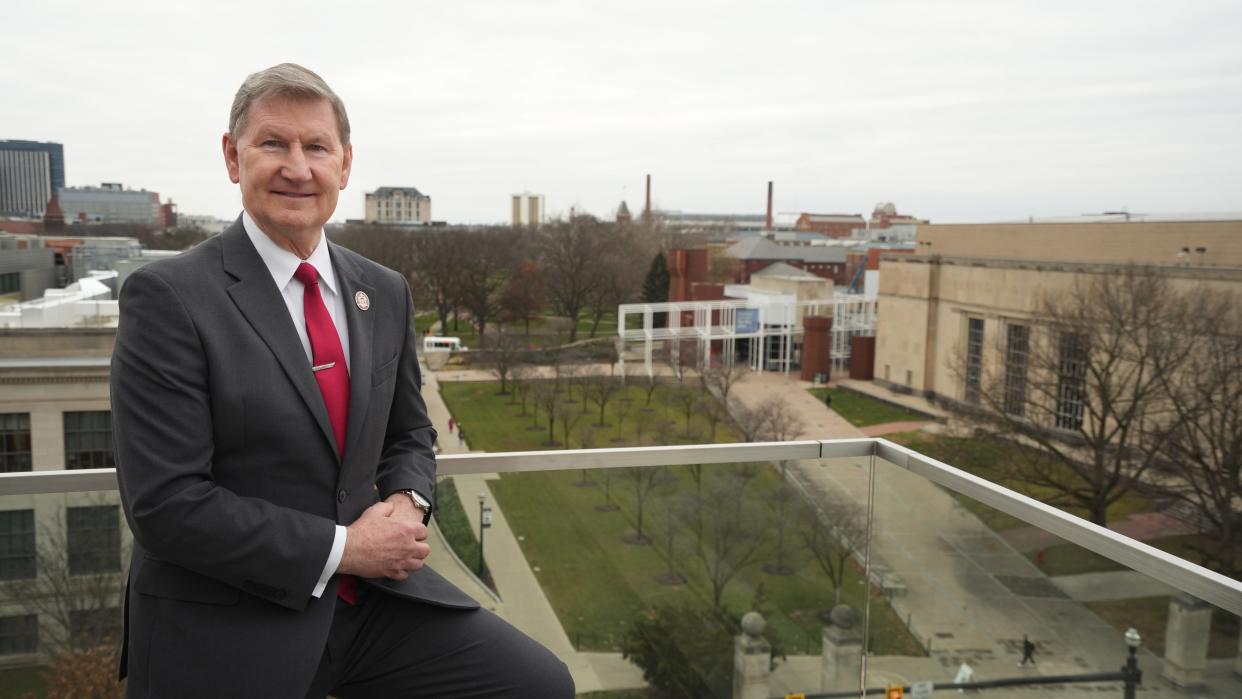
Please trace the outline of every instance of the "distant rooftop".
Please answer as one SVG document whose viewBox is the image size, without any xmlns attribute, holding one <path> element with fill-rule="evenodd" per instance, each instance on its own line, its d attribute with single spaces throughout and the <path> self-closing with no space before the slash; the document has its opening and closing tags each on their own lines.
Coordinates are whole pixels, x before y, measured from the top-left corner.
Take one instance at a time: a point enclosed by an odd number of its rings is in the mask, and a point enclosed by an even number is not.
<svg viewBox="0 0 1242 699">
<path fill-rule="evenodd" d="M 1017 223 L 1114 223 L 1137 222 L 1185 222 L 1208 221 L 1242 221 L 1242 212 L 1201 212 L 1179 213 L 1135 213 L 1123 211 L 1110 211 L 1093 214 L 1085 214 L 1069 216 L 1033 217 L 1022 219 L 987 222 L 962 222 L 966 224 L 977 223 L 982 225 L 998 223 L 1012 224 Z"/>
<path fill-rule="evenodd" d="M 421 197 L 426 195 L 422 194 L 416 187 L 393 187 L 385 186 L 377 188 L 374 192 L 367 193 L 372 196 L 387 197 L 399 193 L 408 196 Z"/>
</svg>

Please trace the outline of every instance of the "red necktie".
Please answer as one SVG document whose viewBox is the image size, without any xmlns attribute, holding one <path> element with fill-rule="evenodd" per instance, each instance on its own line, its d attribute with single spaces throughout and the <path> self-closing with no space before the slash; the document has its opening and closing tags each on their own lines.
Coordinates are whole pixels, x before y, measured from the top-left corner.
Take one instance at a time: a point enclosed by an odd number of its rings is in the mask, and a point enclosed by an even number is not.
<svg viewBox="0 0 1242 699">
<path fill-rule="evenodd" d="M 318 272 L 310 263 L 302 262 L 293 275 L 304 285 L 304 309 L 306 328 L 312 351 L 312 370 L 322 395 L 336 442 L 339 456 L 343 458 L 346 436 L 349 401 L 349 376 L 339 335 L 323 301 L 318 281 Z M 355 604 L 357 580 L 353 576 L 341 575 L 337 595 L 348 604 Z"/>
</svg>

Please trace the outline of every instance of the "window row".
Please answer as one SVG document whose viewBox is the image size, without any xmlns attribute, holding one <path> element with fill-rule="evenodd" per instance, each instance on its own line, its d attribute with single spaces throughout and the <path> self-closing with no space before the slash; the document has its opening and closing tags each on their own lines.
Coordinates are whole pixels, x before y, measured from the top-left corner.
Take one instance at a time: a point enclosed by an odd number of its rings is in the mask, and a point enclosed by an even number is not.
<svg viewBox="0 0 1242 699">
<path fill-rule="evenodd" d="M 1076 430 L 1082 427 L 1086 390 L 1088 348 L 1086 340 L 1080 335 L 1066 332 L 1055 336 L 1055 404 L 1051 421 L 1057 429 Z M 1031 329 L 1029 325 L 1008 321 L 1003 323 L 1004 337 L 999 353 L 1004 363 L 997 397 L 1004 412 L 1016 418 L 1027 418 L 1031 356 Z M 969 317 L 967 321 L 963 378 L 963 396 L 966 402 L 979 404 L 984 396 L 983 368 L 984 356 L 985 318 Z"/>
<path fill-rule="evenodd" d="M 111 416 L 110 411 L 72 411 L 63 413 L 65 468 L 70 469 L 115 468 L 115 461 L 112 447 Z M 30 413 L 0 413 L 0 472 L 19 472 L 32 470 L 32 442 Z"/>
<path fill-rule="evenodd" d="M 69 610 L 69 633 L 73 643 L 81 648 L 113 641 L 119 638 L 122 631 L 122 611 L 119 607 Z M 37 653 L 39 646 L 39 618 L 35 613 L 0 617 L 0 656 Z"/>
<path fill-rule="evenodd" d="M 38 575 L 40 556 L 49 570 L 42 571 L 48 575 L 55 575 L 61 571 L 71 576 L 118 572 L 121 570 L 120 508 L 115 505 L 68 507 L 63 532 L 45 531 L 37 539 L 34 510 L 0 511 L 0 580 L 14 580 L 33 579 Z M 38 546 L 39 538 L 43 541 L 44 550 L 40 552 Z M 62 549 L 65 555 L 60 559 Z"/>
</svg>

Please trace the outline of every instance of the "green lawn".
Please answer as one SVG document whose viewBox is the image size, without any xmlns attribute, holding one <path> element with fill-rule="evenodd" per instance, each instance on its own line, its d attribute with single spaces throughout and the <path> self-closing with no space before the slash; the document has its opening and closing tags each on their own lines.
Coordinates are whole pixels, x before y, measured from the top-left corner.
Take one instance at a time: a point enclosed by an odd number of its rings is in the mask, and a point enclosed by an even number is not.
<svg viewBox="0 0 1242 699">
<path fill-rule="evenodd" d="M 663 481 L 648 500 L 643 528 L 658 545 L 636 545 L 625 542 L 638 524 L 633 487 L 624 470 L 586 472 L 573 471 L 508 474 L 490 484 L 510 523 L 522 538 L 523 550 L 539 577 L 570 638 L 584 650 L 615 650 L 629 623 L 644 609 L 662 603 L 711 605 L 710 584 L 685 550 L 689 535 L 673 553 L 672 568 L 687 578 L 688 583 L 671 585 L 660 580 L 670 570 L 669 557 L 660 544 L 666 529 L 664 523 L 675 493 L 695 488 L 690 467 L 666 467 Z M 830 581 L 809 562 L 795 561 L 794 575 L 768 575 L 756 566 L 742 573 L 725 592 L 724 604 L 737 615 L 758 606 L 788 653 L 819 653 L 822 623 L 816 613 L 831 607 L 835 597 Z M 465 422 L 472 447 L 492 451 L 543 449 L 547 429 L 531 429 L 532 423 L 507 396 L 497 396 L 497 383 L 442 383 L 442 392 L 454 415 Z M 670 385 L 655 392 L 649 413 L 644 411 L 646 396 L 637 386 L 628 390 L 630 415 L 623 422 L 610 406 L 597 447 L 637 443 L 636 419 L 640 416 L 674 422 L 664 436 L 684 433 L 684 418 L 676 408 L 666 411 L 661 398 L 673 389 Z M 882 654 L 922 654 L 922 649 L 881 599 L 873 607 L 875 649 Z M 779 474 L 770 466 L 763 466 L 748 488 L 754 502 L 760 502 L 779 482 Z M 850 572 L 844 590 L 844 600 L 861 609 L 864 587 L 856 570 Z M 705 481 L 723 477 L 730 466 L 705 466 Z M 721 427 L 716 440 L 724 442 L 737 439 L 731 431 Z M 699 430 L 707 429 L 701 415 L 692 414 L 692 424 Z M 642 443 L 656 442 L 656 431 L 648 431 Z M 598 410 L 583 422 L 598 422 Z M 611 493 L 612 508 L 606 507 L 605 492 Z M 571 445 L 579 446 L 571 433 Z"/>
<path fill-rule="evenodd" d="M 838 388 L 813 388 L 809 391 L 822 402 L 826 396 L 831 398 L 831 408 L 856 427 L 863 427 L 894 422 L 913 421 L 931 421 L 927 416 L 900 408 L 879 400 L 849 390 Z"/>
</svg>

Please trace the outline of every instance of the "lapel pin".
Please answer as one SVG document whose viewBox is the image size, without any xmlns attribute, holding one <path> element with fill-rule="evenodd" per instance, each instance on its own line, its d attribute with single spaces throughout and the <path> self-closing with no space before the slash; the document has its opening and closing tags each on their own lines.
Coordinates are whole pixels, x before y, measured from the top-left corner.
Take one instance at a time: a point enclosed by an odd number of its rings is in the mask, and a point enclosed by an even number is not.
<svg viewBox="0 0 1242 699">
<path fill-rule="evenodd" d="M 360 310 L 365 311 L 369 309 L 370 305 L 370 301 L 368 295 L 362 291 L 357 291 L 354 296 L 355 303 Z"/>
</svg>

